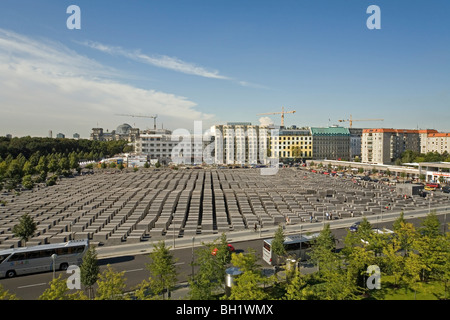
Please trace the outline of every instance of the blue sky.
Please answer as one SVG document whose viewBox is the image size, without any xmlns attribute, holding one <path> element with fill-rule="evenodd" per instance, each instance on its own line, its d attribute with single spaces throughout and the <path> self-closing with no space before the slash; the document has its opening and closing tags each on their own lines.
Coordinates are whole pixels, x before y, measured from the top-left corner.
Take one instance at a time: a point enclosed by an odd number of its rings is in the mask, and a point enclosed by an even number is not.
<svg viewBox="0 0 450 320">
<path fill-rule="evenodd" d="M 192 129 L 194 120 L 203 120 L 204 128 L 229 121 L 245 121 L 259 123 L 258 113 L 279 112 L 282 106 L 297 113 L 285 116 L 286 125 L 313 126 L 328 126 L 352 115 L 354 119 L 384 118 L 382 122 L 355 122 L 353 127 L 434 128 L 440 131 L 450 131 L 450 2 L 445 0 L 413 0 L 405 1 L 367 0 L 225 1 L 213 0 L 117 1 L 49 1 L 1 0 L 0 7 L 0 102 L 3 111 L 0 120 L 0 134 L 46 136 L 48 131 L 61 132 L 70 137 L 75 131 L 88 138 L 91 128 L 98 126 L 111 130 L 124 122 L 144 129 L 153 125 L 152 119 L 121 117 L 114 114 L 158 114 L 158 124 L 170 129 L 183 128 Z M 81 8 L 81 30 L 68 30 L 66 8 L 73 3 Z M 381 8 L 381 30 L 368 30 L 366 8 L 373 3 Z M 276 124 L 280 124 L 280 115 L 268 117 Z"/>
</svg>

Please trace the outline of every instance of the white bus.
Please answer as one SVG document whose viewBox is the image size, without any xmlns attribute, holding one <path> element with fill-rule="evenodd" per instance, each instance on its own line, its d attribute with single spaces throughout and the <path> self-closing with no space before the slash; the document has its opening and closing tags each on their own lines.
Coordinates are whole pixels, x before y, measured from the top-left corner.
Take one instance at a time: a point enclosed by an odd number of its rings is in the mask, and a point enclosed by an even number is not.
<svg viewBox="0 0 450 320">
<path fill-rule="evenodd" d="M 65 270 L 71 265 L 81 265 L 83 257 L 89 246 L 89 240 L 73 240 L 65 243 L 40 245 L 31 247 L 16 248 L 3 250 L 0 251 L 0 278 L 11 278 L 17 275 L 21 275 L 49 271 L 53 271 L 53 260 L 52 255 L 56 253 L 55 264 L 55 270 Z"/>
<path fill-rule="evenodd" d="M 292 257 L 295 259 L 300 259 L 302 261 L 306 260 L 310 257 L 307 254 L 312 244 L 312 241 L 319 236 L 319 233 L 315 233 L 310 235 L 290 235 L 285 237 L 284 245 L 288 256 Z M 271 249 L 271 245 L 274 238 L 264 240 L 263 245 L 263 260 L 272 265 L 277 261 L 276 256 Z"/>
</svg>

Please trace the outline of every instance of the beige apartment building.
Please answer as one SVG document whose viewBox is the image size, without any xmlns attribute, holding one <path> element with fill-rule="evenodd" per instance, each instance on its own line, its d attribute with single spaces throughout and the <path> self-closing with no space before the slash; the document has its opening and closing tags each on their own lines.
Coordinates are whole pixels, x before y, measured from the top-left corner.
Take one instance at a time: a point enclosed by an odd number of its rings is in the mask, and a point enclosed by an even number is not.
<svg viewBox="0 0 450 320">
<path fill-rule="evenodd" d="M 442 154 L 445 152 L 450 153 L 450 133 L 440 133 L 435 130 L 431 130 L 434 132 L 427 132 L 421 135 L 421 153 L 425 154 L 429 152 L 436 152 Z"/>
<path fill-rule="evenodd" d="M 362 162 L 366 163 L 387 164 L 394 163 L 395 159 L 399 158 L 404 151 L 409 150 L 420 152 L 420 135 L 419 130 L 395 129 L 364 129 L 362 134 L 361 143 L 361 148 Z"/>
</svg>

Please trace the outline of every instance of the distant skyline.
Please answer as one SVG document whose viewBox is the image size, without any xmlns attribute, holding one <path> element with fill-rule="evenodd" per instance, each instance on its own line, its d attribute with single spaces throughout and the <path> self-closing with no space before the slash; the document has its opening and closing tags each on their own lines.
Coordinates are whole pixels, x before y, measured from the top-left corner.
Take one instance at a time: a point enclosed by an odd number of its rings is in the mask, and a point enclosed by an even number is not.
<svg viewBox="0 0 450 320">
<path fill-rule="evenodd" d="M 350 125 L 338 119 L 385 119 L 381 121 L 355 122 L 352 127 L 416 129 L 433 129 L 450 133 L 450 1 L 398 0 L 394 1 L 382 0 L 314 0 L 247 1 L 169 0 L 165 1 L 3 0 L 0 5 L 0 136 L 48 136 L 48 132 L 63 133 L 70 139 L 75 132 L 87 139 L 93 127 L 113 130 L 123 122 L 144 129 L 153 127 L 153 119 L 125 117 L 116 114 L 158 115 L 157 124 L 171 130 L 179 128 L 193 129 L 194 121 L 203 121 L 205 131 L 212 125 L 238 121 L 260 123 L 259 113 L 278 112 L 284 107 L 297 113 L 285 115 L 285 125 L 309 126 Z M 370 4 L 381 7 L 381 30 L 369 30 L 365 24 L 370 15 L 365 11 Z M 65 23 L 70 16 L 65 9 L 74 4 L 81 8 L 81 30 L 69 30 Z M 274 115 L 262 120 L 280 124 L 280 115 Z"/>
</svg>

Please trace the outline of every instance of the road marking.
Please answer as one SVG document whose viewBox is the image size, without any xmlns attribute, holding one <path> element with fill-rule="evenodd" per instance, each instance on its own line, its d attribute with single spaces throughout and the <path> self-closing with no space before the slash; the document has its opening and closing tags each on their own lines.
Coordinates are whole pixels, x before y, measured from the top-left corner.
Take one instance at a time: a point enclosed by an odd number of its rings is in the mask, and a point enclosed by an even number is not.
<svg viewBox="0 0 450 320">
<path fill-rule="evenodd" d="M 32 287 L 44 285 L 47 285 L 47 283 L 38 283 L 40 284 L 27 285 L 18 287 L 18 289 L 20 289 Z"/>
<path fill-rule="evenodd" d="M 145 270 L 142 268 L 139 269 L 127 270 L 123 271 L 126 273 L 129 272 L 133 272 Z"/>
<path fill-rule="evenodd" d="M 178 263 L 173 264 L 175 265 L 182 265 L 186 263 L 184 262 L 180 262 Z"/>
</svg>

